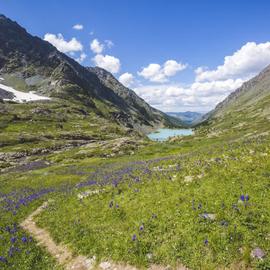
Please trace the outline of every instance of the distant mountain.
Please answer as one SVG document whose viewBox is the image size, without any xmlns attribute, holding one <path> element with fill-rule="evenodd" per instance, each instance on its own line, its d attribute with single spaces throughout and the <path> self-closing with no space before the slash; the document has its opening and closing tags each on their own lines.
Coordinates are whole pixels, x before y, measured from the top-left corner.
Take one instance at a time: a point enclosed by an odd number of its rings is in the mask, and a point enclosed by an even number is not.
<svg viewBox="0 0 270 270">
<path fill-rule="evenodd" d="M 191 125 L 192 124 L 202 117 L 203 113 L 187 111 L 185 112 L 167 112 L 168 115 L 175 117 L 179 119 L 185 124 Z"/>
<path fill-rule="evenodd" d="M 240 131 L 244 131 L 251 134 L 255 132 L 262 131 L 269 132 L 268 128 L 270 121 L 270 66 L 268 66 L 254 78 L 246 82 L 239 88 L 228 96 L 225 100 L 218 104 L 215 109 L 204 116 L 204 123 L 208 125 L 213 129 L 224 132 Z"/>
<path fill-rule="evenodd" d="M 15 22 L 7 18 L 3 15 L 0 15 L 0 72 L 1 84 L 11 88 L 12 92 L 9 92 L 7 88 L 2 87 L 0 91 L 0 99 L 9 99 L 22 101 L 31 97 L 27 94 L 24 98 L 18 99 L 18 95 L 23 96 L 22 92 L 33 92 L 44 99 L 49 98 L 53 101 L 54 99 L 67 100 L 82 106 L 105 118 L 109 119 L 127 127 L 143 132 L 163 126 L 174 126 L 182 123 L 153 108 L 140 98 L 131 90 L 125 87 L 119 82 L 107 71 L 97 68 L 85 68 L 71 58 L 57 50 L 54 46 L 38 37 L 33 36 Z"/>
</svg>

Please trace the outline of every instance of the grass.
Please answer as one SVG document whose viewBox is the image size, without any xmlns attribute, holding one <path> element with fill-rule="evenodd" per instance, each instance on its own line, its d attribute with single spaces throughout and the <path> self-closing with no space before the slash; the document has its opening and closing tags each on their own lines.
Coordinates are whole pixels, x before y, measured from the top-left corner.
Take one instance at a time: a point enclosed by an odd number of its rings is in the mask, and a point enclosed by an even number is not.
<svg viewBox="0 0 270 270">
<path fill-rule="evenodd" d="M 270 163 L 264 155 L 269 154 L 269 150 L 264 143 L 253 143 L 244 147 L 233 145 L 222 153 L 221 161 L 216 161 L 212 158 L 218 158 L 215 152 L 211 154 L 203 151 L 185 158 L 174 158 L 152 164 L 143 164 L 130 173 L 129 166 L 133 169 L 135 165 L 123 164 L 125 173 L 118 184 L 113 184 L 120 177 L 117 172 L 111 179 L 111 185 L 94 186 L 90 189 L 101 189 L 101 193 L 79 201 L 77 196 L 79 191 L 75 190 L 70 194 L 61 195 L 51 207 L 40 216 L 38 220 L 40 225 L 48 228 L 56 241 L 63 241 L 71 246 L 76 252 L 90 256 L 96 255 L 99 259 L 110 258 L 116 261 L 123 261 L 140 266 L 146 267 L 149 263 L 172 264 L 182 263 L 192 269 L 215 269 L 219 266 L 225 266 L 242 261 L 247 265 L 254 265 L 257 261 L 252 261 L 249 254 L 251 249 L 258 246 L 269 252 L 269 242 L 265 239 L 270 225 L 269 212 L 269 199 L 267 195 L 269 191 L 269 175 Z M 250 200 L 244 203 L 239 199 L 242 194 L 249 194 Z M 201 216 L 206 213 L 215 214 L 215 221 Z M 185 176 L 193 176 L 194 180 L 189 183 L 185 182 Z M 97 176 L 97 182 L 103 183 L 104 179 L 103 171 L 101 176 Z M 111 175 L 115 172 L 109 170 L 106 174 Z M 137 235 L 136 240 L 132 241 L 133 234 Z M 256 154 L 250 154 L 251 148 Z M 176 164 L 180 166 L 175 169 Z M 197 177 L 203 175 L 201 179 Z"/>
<path fill-rule="evenodd" d="M 99 260 L 110 259 L 119 262 L 125 262 L 144 268 L 151 264 L 172 265 L 183 264 L 191 269 L 214 269 L 227 267 L 261 269 L 270 269 L 269 252 L 270 203 L 269 192 L 270 168 L 269 123 L 259 116 L 255 122 L 249 122 L 243 129 L 234 126 L 247 122 L 244 115 L 238 115 L 237 122 L 232 123 L 230 115 L 199 128 L 194 136 L 178 138 L 162 143 L 154 143 L 134 136 L 122 141 L 121 137 L 128 136 L 127 131 L 90 113 L 86 117 L 76 112 L 77 107 L 68 108 L 55 104 L 44 105 L 54 112 L 49 115 L 36 115 L 32 123 L 26 123 L 25 119 L 40 105 L 30 104 L 26 106 L 16 105 L 16 113 L 12 112 L 12 107 L 7 107 L 5 113 L 0 116 L 2 129 L 1 136 L 1 152 L 8 154 L 27 150 L 30 156 L 24 162 L 43 161 L 49 165 L 39 169 L 22 171 L 18 168 L 10 172 L 8 168 L 15 160 L 5 163 L 6 170 L 0 175 L 0 256 L 6 260 L 0 263 L 0 269 L 60 269 L 56 262 L 25 233 L 18 225 L 28 215 L 49 198 L 55 200 L 37 219 L 38 225 L 49 230 L 55 241 L 67 244 L 75 253 L 90 256 L 96 255 Z M 55 145 L 65 145 L 76 138 L 75 134 L 91 137 L 95 141 L 103 144 L 79 145 L 56 151 Z M 267 254 L 263 261 L 250 257 L 251 250 L 258 246 Z M 77 195 L 89 190 L 99 190 L 99 193 L 79 199 Z M 53 149 L 41 155 L 33 155 L 32 150 L 37 149 Z M 250 196 L 248 201 L 241 201 L 241 195 Z M 60 115 L 63 120 L 61 129 L 57 124 Z"/>
</svg>

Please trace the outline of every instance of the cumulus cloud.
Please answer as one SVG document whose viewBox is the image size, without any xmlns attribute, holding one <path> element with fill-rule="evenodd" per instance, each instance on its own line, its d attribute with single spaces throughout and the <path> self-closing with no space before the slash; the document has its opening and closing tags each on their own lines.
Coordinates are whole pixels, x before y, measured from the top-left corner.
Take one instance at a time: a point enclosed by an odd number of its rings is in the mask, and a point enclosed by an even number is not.
<svg viewBox="0 0 270 270">
<path fill-rule="evenodd" d="M 63 36 L 63 35 L 59 33 L 60 34 L 54 35 L 56 34 L 47 33 L 46 35 L 45 33 L 44 40 L 45 40 L 49 42 L 53 45 L 60 51 L 64 53 L 71 53 L 84 50 L 83 49 L 83 46 L 77 39 L 73 37 L 70 41 L 66 41 Z"/>
<path fill-rule="evenodd" d="M 224 58 L 224 63 L 215 69 L 211 70 L 207 70 L 206 68 L 200 67 L 196 70 L 196 81 L 207 81 L 222 80 L 239 78 L 243 78 L 248 79 L 252 77 L 260 71 L 270 63 L 270 42 L 263 43 L 257 44 L 254 42 L 248 42 L 233 54 Z"/>
<path fill-rule="evenodd" d="M 232 80 L 234 79 L 230 79 L 222 81 L 202 82 L 195 82 L 190 85 L 184 86 L 177 84 L 150 85 L 142 86 L 135 88 L 136 93 L 144 99 L 150 104 L 161 110 L 166 111 L 180 111 L 187 110 L 204 111 L 208 111 L 212 109 L 217 103 L 221 101 L 230 93 L 236 89 L 241 86 L 244 81 L 240 79 Z"/>
<path fill-rule="evenodd" d="M 107 55 L 98 54 L 92 59 L 96 66 L 103 68 L 112 73 L 118 73 L 118 72 L 120 69 L 121 64 L 119 59 L 113 56 Z"/>
<path fill-rule="evenodd" d="M 77 62 L 82 63 L 85 59 L 87 56 L 85 53 L 81 53 L 79 57 L 77 58 L 76 59 Z"/>
<path fill-rule="evenodd" d="M 184 86 L 168 84 L 140 86 L 134 90 L 143 98 L 152 105 L 164 111 L 181 111 L 185 110 L 208 111 L 212 109 L 232 92 L 241 86 L 243 83 L 257 74 L 270 63 L 270 42 L 268 42 L 257 44 L 254 42 L 248 42 L 238 50 L 231 55 L 224 57 L 223 64 L 211 70 L 204 66 L 198 67 L 195 71 L 195 81 L 189 85 Z M 162 67 L 156 64 L 143 69 L 144 76 L 155 80 L 155 76 L 165 74 L 166 71 L 160 72 L 162 69 L 165 70 L 165 63 Z M 167 66 L 172 67 L 167 74 L 174 74 L 174 68 L 175 62 Z M 164 80 L 165 76 L 164 75 L 160 77 Z"/>
<path fill-rule="evenodd" d="M 162 66 L 158 64 L 154 63 L 149 64 L 147 67 L 143 67 L 141 71 L 137 73 L 139 74 L 138 75 L 152 82 L 163 83 L 168 81 L 168 77 L 174 76 L 177 72 L 184 70 L 187 66 L 186 64 L 183 64 L 174 60 L 167 60 Z"/>
<path fill-rule="evenodd" d="M 179 63 L 174 60 L 169 60 L 165 62 L 164 65 L 163 71 L 165 75 L 166 76 L 168 77 L 173 76 L 179 71 L 185 70 L 184 69 L 188 66 L 185 64 Z"/>
<path fill-rule="evenodd" d="M 100 43 L 98 39 L 94 39 L 90 44 L 90 47 L 93 52 L 97 54 L 103 53 L 102 52 L 104 48 L 104 44 Z"/>
<path fill-rule="evenodd" d="M 76 30 L 82 30 L 84 28 L 82 24 L 75 24 L 72 28 Z"/>
<path fill-rule="evenodd" d="M 124 86 L 129 87 L 134 83 L 134 77 L 131 73 L 125 72 L 127 73 L 123 73 L 119 78 L 119 80 Z"/>
</svg>

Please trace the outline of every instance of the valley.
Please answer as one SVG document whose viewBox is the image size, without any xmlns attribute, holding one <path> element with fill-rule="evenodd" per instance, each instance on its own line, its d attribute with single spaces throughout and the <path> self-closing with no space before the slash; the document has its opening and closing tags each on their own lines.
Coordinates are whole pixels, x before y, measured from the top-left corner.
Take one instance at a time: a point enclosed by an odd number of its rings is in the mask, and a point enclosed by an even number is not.
<svg viewBox="0 0 270 270">
<path fill-rule="evenodd" d="M 270 70 L 269 66 L 252 79 L 246 82 L 208 114 L 187 115 L 189 124 L 172 113 L 168 115 L 152 107 L 133 91 L 122 84 L 110 73 L 102 68 L 84 67 L 45 41 L 32 36 L 16 23 L 1 14 L 0 22 L 0 125 L 0 269 L 38 270 L 131 269 L 270 269 L 270 195 Z M 146 135 L 159 129 L 183 132 L 171 137 L 166 135 L 161 141 L 150 140 Z"/>
</svg>

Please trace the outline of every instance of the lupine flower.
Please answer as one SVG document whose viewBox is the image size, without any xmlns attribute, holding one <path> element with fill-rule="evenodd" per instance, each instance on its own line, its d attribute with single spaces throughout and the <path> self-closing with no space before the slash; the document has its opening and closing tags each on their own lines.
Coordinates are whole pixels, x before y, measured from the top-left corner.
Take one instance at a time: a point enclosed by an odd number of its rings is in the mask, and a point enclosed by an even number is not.
<svg viewBox="0 0 270 270">
<path fill-rule="evenodd" d="M 13 246 L 11 247 L 10 248 L 8 252 L 8 256 L 11 257 L 13 256 L 15 249 Z"/>
<path fill-rule="evenodd" d="M 21 239 L 23 243 L 27 243 L 27 237 L 23 236 Z"/>
<path fill-rule="evenodd" d="M 10 241 L 12 242 L 10 243 L 15 243 L 17 239 L 16 237 L 11 237 Z"/>
<path fill-rule="evenodd" d="M 6 263 L 7 261 L 5 257 L 1 256 L 0 257 L 0 262 Z"/>
<path fill-rule="evenodd" d="M 249 199 L 249 195 L 246 195 L 245 200 L 248 201 Z"/>
<path fill-rule="evenodd" d="M 245 200 L 245 195 L 241 195 L 240 198 L 240 200 L 244 202 Z"/>
<path fill-rule="evenodd" d="M 205 239 L 204 242 L 205 245 L 208 245 L 209 242 L 208 239 Z"/>
<path fill-rule="evenodd" d="M 135 233 L 132 237 L 132 241 L 136 241 L 137 237 Z"/>
<path fill-rule="evenodd" d="M 144 229 L 144 225 L 142 225 L 139 227 L 140 231 L 143 231 Z"/>
</svg>

